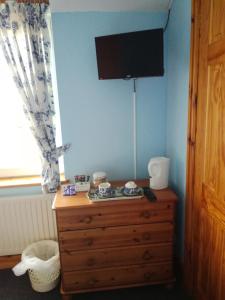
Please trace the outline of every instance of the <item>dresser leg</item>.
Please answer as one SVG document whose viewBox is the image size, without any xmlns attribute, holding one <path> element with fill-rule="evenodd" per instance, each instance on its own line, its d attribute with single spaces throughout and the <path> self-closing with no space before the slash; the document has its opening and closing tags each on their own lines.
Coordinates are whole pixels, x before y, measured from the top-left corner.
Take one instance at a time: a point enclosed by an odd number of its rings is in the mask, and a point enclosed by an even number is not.
<svg viewBox="0 0 225 300">
<path fill-rule="evenodd" d="M 65 295 L 67 294 L 62 294 L 61 296 L 62 300 L 72 300 L 72 295 L 69 294 Z"/>
</svg>

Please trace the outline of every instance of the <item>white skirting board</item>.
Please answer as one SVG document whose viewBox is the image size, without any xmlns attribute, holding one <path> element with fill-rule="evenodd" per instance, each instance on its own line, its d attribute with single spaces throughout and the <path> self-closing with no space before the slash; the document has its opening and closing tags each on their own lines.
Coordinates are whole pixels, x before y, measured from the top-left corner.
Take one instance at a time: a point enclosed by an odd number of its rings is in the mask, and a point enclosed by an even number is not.
<svg viewBox="0 0 225 300">
<path fill-rule="evenodd" d="M 55 194 L 47 194 L 45 195 L 41 194 L 39 195 L 33 195 L 6 197 L 0 197 L 0 256 L 9 255 L 21 254 L 25 247 L 34 242 L 45 239 L 50 239 L 57 240 L 57 234 L 55 213 L 52 209 L 52 204 Z"/>
</svg>

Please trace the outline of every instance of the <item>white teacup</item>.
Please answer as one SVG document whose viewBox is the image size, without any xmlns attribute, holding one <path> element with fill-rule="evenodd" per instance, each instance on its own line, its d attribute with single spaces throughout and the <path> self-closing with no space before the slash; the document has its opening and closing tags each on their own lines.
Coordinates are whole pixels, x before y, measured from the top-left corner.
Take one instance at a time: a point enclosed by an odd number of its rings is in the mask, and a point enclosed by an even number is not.
<svg viewBox="0 0 225 300">
<path fill-rule="evenodd" d="M 99 194 L 103 196 L 106 195 L 108 195 L 111 191 L 111 184 L 108 182 L 104 182 L 100 184 L 99 184 L 98 188 L 99 190 Z"/>
<path fill-rule="evenodd" d="M 137 191 L 137 186 L 135 182 L 134 181 L 130 181 L 125 184 L 124 192 L 127 194 L 131 195 L 136 193 Z"/>
</svg>

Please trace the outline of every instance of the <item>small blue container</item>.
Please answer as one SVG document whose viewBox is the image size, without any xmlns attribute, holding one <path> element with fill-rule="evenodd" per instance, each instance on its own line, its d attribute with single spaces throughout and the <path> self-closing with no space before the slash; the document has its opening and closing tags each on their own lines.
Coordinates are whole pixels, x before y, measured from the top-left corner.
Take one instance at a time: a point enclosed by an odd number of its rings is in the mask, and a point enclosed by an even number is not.
<svg viewBox="0 0 225 300">
<path fill-rule="evenodd" d="M 71 196 L 76 194 L 76 188 L 74 184 L 68 184 L 70 185 L 65 185 L 61 188 L 63 188 L 63 195 L 66 196 Z"/>
</svg>

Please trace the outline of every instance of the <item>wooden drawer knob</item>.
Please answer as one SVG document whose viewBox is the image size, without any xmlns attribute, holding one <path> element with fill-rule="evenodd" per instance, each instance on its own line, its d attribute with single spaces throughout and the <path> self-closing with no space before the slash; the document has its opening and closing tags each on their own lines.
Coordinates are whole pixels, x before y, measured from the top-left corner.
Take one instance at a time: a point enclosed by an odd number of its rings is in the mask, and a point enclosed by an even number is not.
<svg viewBox="0 0 225 300">
<path fill-rule="evenodd" d="M 145 281 L 146 280 L 151 280 L 154 274 L 152 272 L 148 272 L 144 274 Z"/>
<path fill-rule="evenodd" d="M 149 260 L 153 257 L 152 256 L 148 250 L 146 250 L 143 255 L 142 258 L 145 260 Z"/>
<path fill-rule="evenodd" d="M 143 240 L 151 240 L 151 236 L 150 233 L 146 232 L 144 234 L 143 232 L 142 238 L 143 236 Z"/>
<path fill-rule="evenodd" d="M 88 283 L 88 284 L 92 286 L 96 284 L 98 281 L 97 279 L 93 278 L 89 280 Z"/>
<path fill-rule="evenodd" d="M 83 220 L 84 223 L 89 224 L 91 223 L 93 218 L 91 217 L 93 216 L 86 216 Z"/>
<path fill-rule="evenodd" d="M 84 240 L 85 244 L 85 245 L 90 246 L 93 244 L 93 239 L 92 238 L 88 238 Z"/>
<path fill-rule="evenodd" d="M 141 212 L 140 216 L 143 218 L 149 218 L 151 215 L 149 211 L 144 211 L 142 212 Z"/>
</svg>

